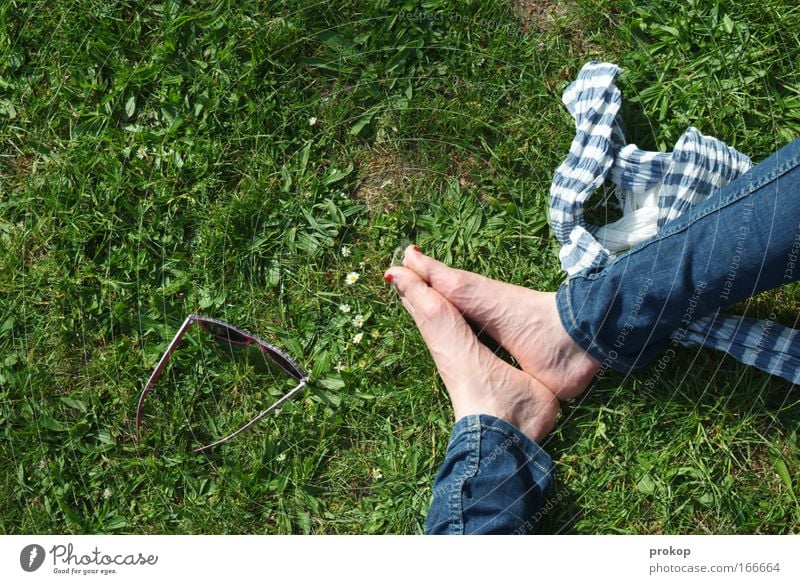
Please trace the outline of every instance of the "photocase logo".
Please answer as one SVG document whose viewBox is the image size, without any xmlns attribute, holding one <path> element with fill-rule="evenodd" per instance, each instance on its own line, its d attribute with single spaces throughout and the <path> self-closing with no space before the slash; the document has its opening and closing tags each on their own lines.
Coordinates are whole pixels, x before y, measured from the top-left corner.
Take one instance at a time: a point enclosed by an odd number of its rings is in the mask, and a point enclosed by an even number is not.
<svg viewBox="0 0 800 584">
<path fill-rule="evenodd" d="M 23 548 L 20 554 L 20 564 L 23 570 L 27 572 L 33 572 L 40 568 L 45 559 L 45 551 L 43 547 L 37 544 L 31 544 Z"/>
</svg>

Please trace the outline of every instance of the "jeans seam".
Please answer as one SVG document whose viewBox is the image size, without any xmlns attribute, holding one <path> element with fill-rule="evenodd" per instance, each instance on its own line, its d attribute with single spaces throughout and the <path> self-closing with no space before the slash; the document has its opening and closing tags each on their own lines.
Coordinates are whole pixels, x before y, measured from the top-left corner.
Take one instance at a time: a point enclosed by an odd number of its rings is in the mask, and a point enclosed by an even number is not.
<svg viewBox="0 0 800 584">
<path fill-rule="evenodd" d="M 611 358 L 606 352 L 578 327 L 569 292 L 569 286 L 568 285 L 563 288 L 564 304 L 566 308 L 567 314 L 563 316 L 560 310 L 559 315 L 566 321 L 569 326 L 565 327 L 568 334 L 573 340 L 577 344 L 596 359 L 600 357 L 599 361 L 605 362 Z M 582 276 L 573 276 L 576 277 L 584 277 Z"/>
<path fill-rule="evenodd" d="M 465 470 L 456 478 L 455 483 L 457 487 L 451 492 L 449 504 L 451 518 L 455 518 L 450 527 L 451 534 L 464 534 L 463 509 L 463 492 L 466 481 L 470 478 L 475 476 L 478 470 L 479 462 L 481 432 L 480 423 L 476 424 L 472 423 L 463 432 L 464 437 L 468 442 L 468 456 Z"/>
</svg>

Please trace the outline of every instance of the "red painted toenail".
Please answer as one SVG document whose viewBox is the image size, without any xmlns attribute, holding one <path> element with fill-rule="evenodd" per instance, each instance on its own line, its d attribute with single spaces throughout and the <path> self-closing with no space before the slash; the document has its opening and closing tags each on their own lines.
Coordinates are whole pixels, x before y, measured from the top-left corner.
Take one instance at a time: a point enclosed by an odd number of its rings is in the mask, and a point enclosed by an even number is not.
<svg viewBox="0 0 800 584">
<path fill-rule="evenodd" d="M 417 253 L 422 253 L 421 249 L 418 246 L 414 245 L 413 247 L 414 251 L 419 252 Z"/>
<path fill-rule="evenodd" d="M 384 278 L 387 283 L 391 283 L 393 281 L 394 277 L 392 274 L 387 274 Z"/>
</svg>

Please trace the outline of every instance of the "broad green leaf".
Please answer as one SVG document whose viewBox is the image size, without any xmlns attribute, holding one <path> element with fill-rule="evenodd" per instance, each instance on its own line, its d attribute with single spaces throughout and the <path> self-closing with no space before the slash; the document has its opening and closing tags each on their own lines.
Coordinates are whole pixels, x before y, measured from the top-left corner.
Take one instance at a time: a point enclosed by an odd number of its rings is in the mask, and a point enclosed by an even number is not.
<svg viewBox="0 0 800 584">
<path fill-rule="evenodd" d="M 61 396 L 60 399 L 61 401 L 70 407 L 84 413 L 87 411 L 87 405 L 83 402 L 76 399 L 66 396 Z"/>
<path fill-rule="evenodd" d="M 352 127 L 349 132 L 350 135 L 358 135 L 371 121 L 374 114 L 368 114 L 361 117 Z"/>
<path fill-rule="evenodd" d="M 345 387 L 345 383 L 340 377 L 336 376 L 329 376 L 325 378 L 318 381 L 319 385 L 321 385 L 326 388 L 334 391 L 343 389 Z"/>
<path fill-rule="evenodd" d="M 347 166 L 347 168 L 343 170 L 335 168 L 328 172 L 325 178 L 323 179 L 322 184 L 327 186 L 335 183 L 340 181 L 349 175 L 352 171 L 354 167 L 352 163 Z"/>
<path fill-rule="evenodd" d="M 341 397 L 331 392 L 321 389 L 318 387 L 312 387 L 311 390 L 312 395 L 316 397 L 325 404 L 331 407 L 338 407 L 341 402 Z"/>
<path fill-rule="evenodd" d="M 774 464 L 778 474 L 784 483 L 792 498 L 796 500 L 795 494 L 793 489 L 792 480 L 787 466 L 784 460 L 780 459 L 775 459 Z"/>
<path fill-rule="evenodd" d="M 650 475 L 645 474 L 640 480 L 637 484 L 636 487 L 637 490 L 645 494 L 653 494 L 656 489 L 656 484 Z"/>
<path fill-rule="evenodd" d="M 120 529 L 128 526 L 128 521 L 124 517 L 120 516 L 116 516 L 111 519 L 103 524 L 103 529 L 106 531 L 112 531 Z"/>
<path fill-rule="evenodd" d="M 734 23 L 730 17 L 730 16 L 726 14 L 723 18 L 723 26 L 726 33 L 730 34 L 733 32 L 734 28 Z"/>
<path fill-rule="evenodd" d="M 116 443 L 115 439 L 112 436 L 107 430 L 99 430 L 96 435 L 99 442 L 106 444 L 115 445 Z"/>
<path fill-rule="evenodd" d="M 130 118 L 133 116 L 136 110 L 136 102 L 135 95 L 130 95 L 127 100 L 125 106 L 125 112 L 127 117 Z"/>
</svg>

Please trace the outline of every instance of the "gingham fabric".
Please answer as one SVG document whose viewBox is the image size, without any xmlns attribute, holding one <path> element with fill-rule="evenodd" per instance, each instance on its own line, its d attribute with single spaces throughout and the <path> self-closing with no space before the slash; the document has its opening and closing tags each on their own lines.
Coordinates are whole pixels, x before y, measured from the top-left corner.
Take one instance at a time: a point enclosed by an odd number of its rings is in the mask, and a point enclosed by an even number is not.
<svg viewBox="0 0 800 584">
<path fill-rule="evenodd" d="M 614 64 L 591 62 L 583 67 L 576 80 L 565 89 L 562 100 L 575 121 L 576 134 L 567 157 L 556 171 L 550 193 L 550 223 L 561 246 L 559 255 L 563 269 L 571 276 L 589 268 L 602 268 L 614 258 L 614 254 L 656 234 L 664 225 L 750 169 L 753 165 L 750 159 L 717 139 L 704 136 L 692 126 L 681 136 L 671 153 L 647 152 L 625 143 L 624 130 L 618 114 L 623 99 L 614 81 L 620 69 Z M 774 322 L 715 313 L 673 333 L 672 340 L 687 347 L 700 345 L 724 351 L 738 360 L 795 383 L 800 383 L 800 332 Z M 610 180 L 624 215 L 620 221 L 601 227 L 588 224 L 583 217 L 583 204 L 606 180 Z"/>
</svg>

